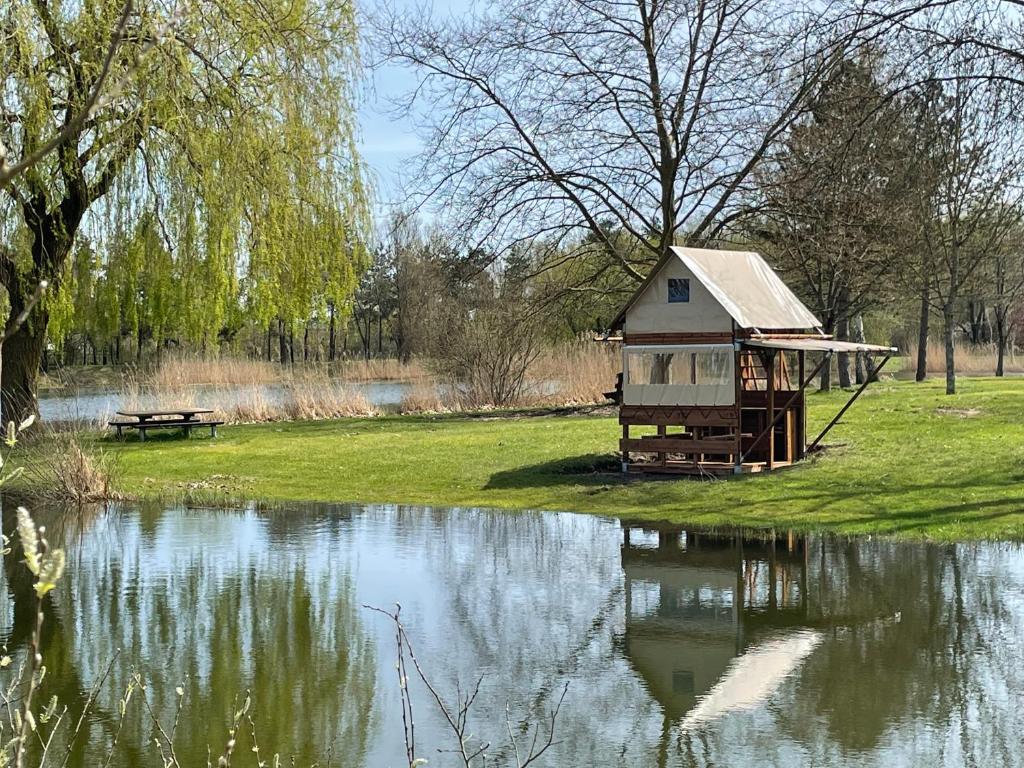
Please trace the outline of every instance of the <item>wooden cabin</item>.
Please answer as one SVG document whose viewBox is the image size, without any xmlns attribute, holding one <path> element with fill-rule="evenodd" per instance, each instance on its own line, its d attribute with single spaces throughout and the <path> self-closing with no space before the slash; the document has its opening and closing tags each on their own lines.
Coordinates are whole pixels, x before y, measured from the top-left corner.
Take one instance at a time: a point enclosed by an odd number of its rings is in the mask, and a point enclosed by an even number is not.
<svg viewBox="0 0 1024 768">
<path fill-rule="evenodd" d="M 814 649 L 819 636 L 808 611 L 807 550 L 804 540 L 790 535 L 749 540 L 738 534 L 721 535 L 681 530 L 672 526 L 623 523 L 621 558 L 624 581 L 624 627 L 620 643 L 625 657 L 663 711 L 662 742 L 667 745 L 673 733 L 698 728 L 734 712 L 761 706 Z"/>
<path fill-rule="evenodd" d="M 618 396 L 623 471 L 717 474 L 769 470 L 799 461 L 822 439 L 865 388 L 859 388 L 823 432 L 808 444 L 804 391 L 835 352 L 862 353 L 884 357 L 871 371 L 869 382 L 893 353 L 893 348 L 835 340 L 821 331 L 821 323 L 756 252 L 673 247 L 654 269 L 612 322 L 611 331 L 621 331 L 623 366 Z"/>
</svg>

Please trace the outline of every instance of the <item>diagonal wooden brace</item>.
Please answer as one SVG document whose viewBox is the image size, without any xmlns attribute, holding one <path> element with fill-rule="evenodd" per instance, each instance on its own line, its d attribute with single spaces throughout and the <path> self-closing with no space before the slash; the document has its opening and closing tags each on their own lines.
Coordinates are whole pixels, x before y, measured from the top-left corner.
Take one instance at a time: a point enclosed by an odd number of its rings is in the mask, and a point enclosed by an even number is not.
<svg viewBox="0 0 1024 768">
<path fill-rule="evenodd" d="M 891 354 L 887 354 L 879 364 L 870 371 L 861 385 L 854 393 L 843 407 L 808 447 L 807 453 L 817 450 L 820 442 L 825 436 L 839 421 L 846 412 L 865 390 L 892 356 Z"/>
<path fill-rule="evenodd" d="M 828 351 L 822 357 L 820 362 L 801 384 L 799 388 L 789 399 L 778 413 L 771 421 L 769 425 L 759 434 L 750 447 L 741 457 L 740 464 L 757 448 L 767 435 L 771 433 L 787 411 L 815 378 L 823 367 L 831 360 L 832 352 Z"/>
</svg>

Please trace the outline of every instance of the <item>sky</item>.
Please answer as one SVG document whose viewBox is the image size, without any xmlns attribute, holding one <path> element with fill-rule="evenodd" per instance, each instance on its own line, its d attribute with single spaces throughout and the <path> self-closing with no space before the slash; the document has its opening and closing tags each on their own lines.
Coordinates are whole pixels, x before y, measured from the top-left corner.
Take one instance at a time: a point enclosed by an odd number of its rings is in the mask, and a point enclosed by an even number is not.
<svg viewBox="0 0 1024 768">
<path fill-rule="evenodd" d="M 418 154 L 422 144 L 409 120 L 389 114 L 389 99 L 400 95 L 415 86 L 417 76 L 409 70 L 393 67 L 370 74 L 370 81 L 359 110 L 360 136 L 360 150 L 363 158 L 370 169 L 377 202 L 377 212 L 382 214 L 403 200 L 409 180 L 408 168 L 412 159 Z"/>
<path fill-rule="evenodd" d="M 369 73 L 359 111 L 360 131 L 360 145 L 363 158 L 371 170 L 377 200 L 376 211 L 382 221 L 391 209 L 405 199 L 411 179 L 410 162 L 418 153 L 422 145 L 414 126 L 415 119 L 399 118 L 390 113 L 390 101 L 413 89 L 417 83 L 417 74 L 409 68 L 390 66 Z M 425 4 L 414 0 L 398 0 L 399 6 L 413 7 L 437 17 L 470 12 L 472 0 L 434 0 Z M 364 0 L 364 12 L 373 12 L 373 0 Z M 372 51 L 364 51 L 364 58 L 373 59 Z"/>
</svg>

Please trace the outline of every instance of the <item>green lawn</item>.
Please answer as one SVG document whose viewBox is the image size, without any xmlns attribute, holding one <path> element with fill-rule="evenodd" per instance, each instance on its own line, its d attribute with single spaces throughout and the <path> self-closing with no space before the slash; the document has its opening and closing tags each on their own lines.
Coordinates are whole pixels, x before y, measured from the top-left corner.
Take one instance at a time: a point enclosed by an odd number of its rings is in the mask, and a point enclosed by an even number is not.
<svg viewBox="0 0 1024 768">
<path fill-rule="evenodd" d="M 147 443 L 103 441 L 103 448 L 113 455 L 118 489 L 129 495 L 186 497 L 203 502 L 237 499 L 361 501 L 577 511 L 711 526 L 734 525 L 884 534 L 945 540 L 1003 537 L 1024 538 L 1024 379 L 962 379 L 960 395 L 944 397 L 941 383 L 886 382 L 872 386 L 829 436 L 827 453 L 795 467 L 773 473 L 710 481 L 620 478 L 616 473 L 587 471 L 587 467 L 607 465 L 620 433 L 615 418 L 607 416 L 557 416 L 524 418 L 398 417 L 224 427 L 218 439 L 151 438 Z M 849 395 L 835 392 L 810 396 L 810 428 L 822 425 Z"/>
</svg>

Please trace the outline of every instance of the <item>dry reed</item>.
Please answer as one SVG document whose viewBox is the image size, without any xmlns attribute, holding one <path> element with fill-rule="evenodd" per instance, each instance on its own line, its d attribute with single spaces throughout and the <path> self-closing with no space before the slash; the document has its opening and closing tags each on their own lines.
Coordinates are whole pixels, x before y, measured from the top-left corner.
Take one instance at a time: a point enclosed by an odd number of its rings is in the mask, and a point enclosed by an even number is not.
<svg viewBox="0 0 1024 768">
<path fill-rule="evenodd" d="M 186 387 L 244 385 L 256 383 L 267 384 L 279 382 L 282 377 L 282 367 L 266 361 L 227 357 L 209 358 L 182 356 L 171 356 L 163 359 L 157 367 L 147 374 L 145 383 L 157 390 L 176 390 Z"/>
<path fill-rule="evenodd" d="M 48 436 L 45 452 L 31 455 L 25 466 L 26 473 L 33 481 L 27 486 L 30 496 L 54 503 L 82 506 L 107 501 L 114 497 L 112 489 L 115 468 L 109 456 L 101 451 L 93 453 L 84 448 L 76 432 L 54 431 Z"/>
<path fill-rule="evenodd" d="M 362 393 L 330 377 L 323 371 L 306 370 L 285 381 L 267 382 L 258 375 L 252 381 L 236 380 L 230 385 L 189 384 L 184 379 L 158 378 L 141 380 L 126 376 L 120 394 L 121 410 L 169 409 L 189 405 L 200 405 L 213 409 L 212 417 L 230 423 L 247 423 L 286 420 L 310 420 L 375 415 L 377 411 Z"/>
<path fill-rule="evenodd" d="M 441 386 L 435 379 L 416 381 L 403 396 L 400 405 L 400 412 L 404 414 L 421 413 L 447 413 L 461 410 L 459 399 L 453 395 L 455 388 L 448 386 Z"/>
<path fill-rule="evenodd" d="M 997 348 L 993 345 L 978 345 L 974 346 L 958 342 L 955 345 L 954 357 L 956 372 L 963 374 L 993 374 L 996 368 L 997 358 Z M 927 371 L 931 374 L 945 374 L 945 350 L 942 341 L 929 340 L 927 351 Z M 1014 373 L 1024 372 L 1024 358 L 1017 356 L 1011 346 L 1007 351 L 1004 361 L 1004 371 Z M 907 371 L 916 371 L 918 348 L 916 344 L 909 344 L 902 361 L 902 370 Z"/>
<path fill-rule="evenodd" d="M 376 415 L 377 411 L 362 393 L 332 381 L 328 377 L 321 375 L 308 375 L 294 380 L 287 385 L 280 407 L 289 419 L 296 420 L 313 420 L 357 416 L 369 416 Z"/>
<path fill-rule="evenodd" d="M 540 389 L 535 396 L 539 404 L 562 406 L 595 404 L 605 402 L 604 392 L 614 389 L 617 374 L 621 371 L 621 352 L 619 347 L 591 342 L 562 346 L 545 351 L 531 367 L 530 378 L 535 390 Z"/>
<path fill-rule="evenodd" d="M 369 359 L 355 358 L 338 360 L 332 363 L 312 362 L 287 365 L 266 361 L 224 356 L 213 358 L 181 355 L 165 357 L 146 377 L 147 384 L 155 388 L 172 390 L 183 387 L 204 386 L 223 386 L 283 383 L 312 374 L 326 376 L 352 382 L 379 381 L 404 381 L 422 378 L 427 374 L 416 360 L 405 363 L 393 358 Z"/>
<path fill-rule="evenodd" d="M 428 374 L 418 360 L 412 360 L 406 363 L 394 358 L 379 358 L 370 359 L 354 358 L 335 362 L 331 365 L 330 370 L 332 374 L 346 381 L 353 382 L 382 381 L 410 381 L 425 378 Z"/>
<path fill-rule="evenodd" d="M 120 393 L 121 410 L 155 409 L 199 405 L 213 409 L 213 416 L 233 424 L 282 420 L 310 420 L 375 415 L 381 411 L 359 388 L 359 384 L 375 381 L 404 381 L 410 383 L 398 409 L 403 413 L 439 413 L 486 409 L 494 405 L 469 399 L 459 386 L 428 376 L 420 362 L 404 364 L 396 360 L 345 361 L 331 366 L 319 365 L 284 367 L 262 361 L 179 357 L 166 359 L 160 367 L 144 375 L 129 374 L 124 377 Z M 590 342 L 547 349 L 530 367 L 525 388 L 514 404 L 519 407 L 584 405 L 604 402 L 603 392 L 612 388 L 621 363 L 618 350 Z"/>
</svg>

